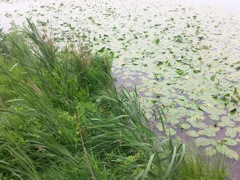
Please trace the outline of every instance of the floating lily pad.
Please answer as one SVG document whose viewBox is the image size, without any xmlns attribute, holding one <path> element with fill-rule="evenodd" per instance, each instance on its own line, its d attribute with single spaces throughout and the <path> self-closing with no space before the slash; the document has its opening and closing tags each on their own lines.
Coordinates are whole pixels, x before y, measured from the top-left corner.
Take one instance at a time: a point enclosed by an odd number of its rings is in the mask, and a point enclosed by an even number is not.
<svg viewBox="0 0 240 180">
<path fill-rule="evenodd" d="M 197 146 L 206 146 L 210 145 L 210 143 L 209 139 L 203 138 L 199 137 L 201 138 L 197 138 L 196 141 Z"/>
<path fill-rule="evenodd" d="M 209 117 L 213 120 L 219 120 L 219 115 L 213 114 L 212 113 Z"/>
<path fill-rule="evenodd" d="M 166 128 L 166 133 L 171 135 L 171 136 L 176 134 L 176 130 L 175 130 L 172 128 Z"/>
<path fill-rule="evenodd" d="M 197 132 L 199 136 L 204 136 L 205 134 L 204 130 L 200 130 Z"/>
<path fill-rule="evenodd" d="M 216 135 L 217 129 L 213 127 L 209 127 L 205 129 L 204 130 L 204 134 L 209 137 L 215 137 Z"/>
<path fill-rule="evenodd" d="M 196 128 L 200 129 L 204 129 L 207 128 L 207 125 L 203 123 L 197 121 L 193 121 L 192 123 L 191 121 L 191 125 Z"/>
<path fill-rule="evenodd" d="M 215 155 L 217 151 L 215 151 L 217 150 L 212 147 L 208 147 L 205 149 L 205 153 L 210 156 Z"/>
<path fill-rule="evenodd" d="M 232 158 L 236 160 L 240 159 L 239 158 L 238 154 L 233 150 L 228 148 L 226 145 L 217 145 L 216 150 L 217 148 L 217 151 L 225 155 L 230 158 Z"/>
<path fill-rule="evenodd" d="M 191 126 L 188 124 L 180 124 L 180 128 L 182 129 L 186 129 L 185 130 L 190 128 Z"/>
<path fill-rule="evenodd" d="M 235 123 L 231 120 L 230 119 L 228 116 L 224 116 L 222 117 L 221 118 L 221 123 L 224 127 L 228 126 L 229 127 L 234 127 Z"/>
<path fill-rule="evenodd" d="M 187 132 L 188 135 L 192 137 L 199 137 L 199 134 L 196 132 L 192 130 L 191 130 Z"/>
<path fill-rule="evenodd" d="M 227 127 L 226 130 L 225 135 L 231 137 L 231 138 L 235 138 L 237 133 L 236 129 L 234 128 Z"/>
<path fill-rule="evenodd" d="M 233 139 L 229 138 L 225 138 L 222 140 L 224 144 L 231 146 L 233 146 L 237 145 L 237 142 Z"/>
</svg>

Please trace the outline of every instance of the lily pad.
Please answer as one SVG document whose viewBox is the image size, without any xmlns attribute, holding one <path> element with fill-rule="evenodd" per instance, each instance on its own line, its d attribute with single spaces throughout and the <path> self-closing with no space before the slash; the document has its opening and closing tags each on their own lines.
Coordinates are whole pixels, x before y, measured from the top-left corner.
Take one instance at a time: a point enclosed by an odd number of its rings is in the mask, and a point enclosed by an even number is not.
<svg viewBox="0 0 240 180">
<path fill-rule="evenodd" d="M 215 155 L 217 151 L 215 151 L 217 150 L 212 147 L 208 147 L 205 149 L 205 153 L 210 156 Z"/>
<path fill-rule="evenodd" d="M 233 146 L 237 145 L 237 142 L 233 139 L 229 138 L 225 138 L 222 140 L 224 144 L 231 146 Z"/>
<path fill-rule="evenodd" d="M 229 137 L 234 138 L 236 137 L 237 132 L 235 128 L 227 127 L 226 130 L 225 135 Z"/>
<path fill-rule="evenodd" d="M 218 149 L 216 150 L 222 154 L 226 155 L 227 157 L 232 158 L 236 160 L 240 159 L 239 158 L 238 154 L 233 150 L 228 148 L 226 145 L 217 145 L 216 149 Z"/>
<path fill-rule="evenodd" d="M 176 134 L 176 130 L 175 130 L 172 128 L 166 128 L 167 135 L 168 134 L 170 134 L 172 136 Z"/>
<path fill-rule="evenodd" d="M 210 145 L 210 143 L 209 139 L 204 138 L 200 137 L 201 138 L 197 138 L 196 141 L 197 146 L 206 146 Z"/>
<path fill-rule="evenodd" d="M 221 124 L 225 127 L 226 126 L 230 127 L 234 127 L 235 123 L 231 120 L 230 119 L 228 116 L 223 116 L 222 118 L 221 116 L 221 121 L 222 119 Z"/>
<path fill-rule="evenodd" d="M 191 125 L 196 128 L 200 129 L 204 129 L 207 128 L 207 125 L 203 123 L 197 121 L 193 121 L 192 123 L 191 121 Z"/>
<path fill-rule="evenodd" d="M 213 137 L 217 135 L 216 134 L 217 130 L 216 132 L 217 129 L 213 127 L 209 127 L 205 129 L 204 130 L 204 134 L 209 137 Z"/>
<path fill-rule="evenodd" d="M 200 130 L 197 132 L 199 136 L 204 136 L 205 134 L 204 130 Z"/>
<path fill-rule="evenodd" d="M 215 114 L 211 114 L 209 117 L 213 120 L 219 120 L 219 116 Z"/>
<path fill-rule="evenodd" d="M 185 130 L 190 128 L 191 126 L 188 124 L 180 124 L 180 128 L 182 129 L 186 129 Z"/>
<path fill-rule="evenodd" d="M 191 130 L 187 132 L 188 135 L 192 137 L 199 137 L 199 134 L 196 132 L 192 130 Z"/>
</svg>

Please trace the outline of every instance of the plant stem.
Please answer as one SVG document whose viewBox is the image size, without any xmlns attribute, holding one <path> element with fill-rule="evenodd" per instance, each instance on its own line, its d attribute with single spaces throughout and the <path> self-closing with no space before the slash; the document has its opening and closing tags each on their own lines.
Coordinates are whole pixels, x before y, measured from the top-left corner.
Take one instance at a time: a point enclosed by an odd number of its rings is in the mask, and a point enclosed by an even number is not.
<svg viewBox="0 0 240 180">
<path fill-rule="evenodd" d="M 83 148 L 86 160 L 89 170 L 92 176 L 92 179 L 95 180 L 96 180 L 96 177 L 95 176 L 91 165 L 87 154 L 86 147 L 85 147 L 82 135 L 80 126 L 79 125 L 77 116 L 76 112 L 74 112 L 74 116 L 76 121 L 76 125 L 78 129 L 80 137 L 80 139 L 82 144 L 82 148 Z"/>
</svg>

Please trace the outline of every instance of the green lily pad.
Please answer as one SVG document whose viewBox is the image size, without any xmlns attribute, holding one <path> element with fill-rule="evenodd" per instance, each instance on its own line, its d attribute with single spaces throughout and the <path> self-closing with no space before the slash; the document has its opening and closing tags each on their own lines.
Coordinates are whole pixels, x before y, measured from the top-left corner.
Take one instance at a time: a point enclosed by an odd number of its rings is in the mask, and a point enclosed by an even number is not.
<svg viewBox="0 0 240 180">
<path fill-rule="evenodd" d="M 234 127 L 235 125 L 235 124 L 232 120 L 231 121 L 229 117 L 225 116 L 224 115 L 221 119 L 221 121 L 220 125 L 223 127 Z"/>
<path fill-rule="evenodd" d="M 170 121 L 171 124 L 176 125 L 174 124 L 179 124 L 179 121 L 177 117 L 173 117 Z"/>
<path fill-rule="evenodd" d="M 145 114 L 147 119 L 151 119 L 152 118 L 152 114 L 148 112 Z"/>
<path fill-rule="evenodd" d="M 170 135 L 175 135 L 176 133 L 176 131 L 172 128 L 167 128 L 166 130 L 169 135 L 170 132 Z"/>
<path fill-rule="evenodd" d="M 217 150 L 212 147 L 208 147 L 205 149 L 205 153 L 210 156 L 215 155 L 217 151 L 215 151 Z"/>
<path fill-rule="evenodd" d="M 238 154 L 233 150 L 228 148 L 226 145 L 217 145 L 216 147 L 217 151 L 221 153 L 222 154 L 226 155 L 227 157 L 232 158 L 236 160 L 240 159 L 239 158 Z"/>
<path fill-rule="evenodd" d="M 204 136 L 205 135 L 204 130 L 200 130 L 197 132 L 199 136 Z"/>
<path fill-rule="evenodd" d="M 229 138 L 225 138 L 222 140 L 224 144 L 231 146 L 233 146 L 237 145 L 237 142 L 233 139 Z"/>
<path fill-rule="evenodd" d="M 209 139 L 204 138 L 200 137 L 201 138 L 197 138 L 196 141 L 197 146 L 209 146 L 210 144 L 210 143 Z"/>
<path fill-rule="evenodd" d="M 216 146 L 218 144 L 216 140 L 212 139 L 209 139 L 211 145 Z"/>
<path fill-rule="evenodd" d="M 161 123 L 156 126 L 157 127 L 159 131 L 163 132 L 164 130 L 164 128 L 163 128 Z"/>
<path fill-rule="evenodd" d="M 191 121 L 191 125 L 196 128 L 200 129 L 204 129 L 207 128 L 207 125 L 203 123 L 197 121 L 193 121 L 192 123 Z"/>
<path fill-rule="evenodd" d="M 229 137 L 234 138 L 236 137 L 237 132 L 235 128 L 227 127 L 226 130 L 225 135 Z"/>
<path fill-rule="evenodd" d="M 218 132 L 215 130 L 219 130 L 213 127 L 209 127 L 205 129 L 204 130 L 204 134 L 209 137 L 213 137 L 216 136 L 216 132 Z"/>
<path fill-rule="evenodd" d="M 211 114 L 209 117 L 213 120 L 219 120 L 219 116 L 215 114 Z"/>
<path fill-rule="evenodd" d="M 180 128 L 182 129 L 186 129 L 185 130 L 190 128 L 191 126 L 188 124 L 180 124 Z"/>
<path fill-rule="evenodd" d="M 174 36 L 174 41 L 178 43 L 183 43 L 183 39 L 181 35 L 176 35 L 178 36 Z"/>
<path fill-rule="evenodd" d="M 225 127 L 226 126 L 230 127 L 234 127 L 235 123 L 231 120 L 230 119 L 228 116 L 223 116 L 222 118 L 221 116 L 221 121 L 222 119 L 221 124 Z"/>
<path fill-rule="evenodd" d="M 199 134 L 196 132 L 192 130 L 191 130 L 187 132 L 188 135 L 192 137 L 199 137 Z"/>
</svg>

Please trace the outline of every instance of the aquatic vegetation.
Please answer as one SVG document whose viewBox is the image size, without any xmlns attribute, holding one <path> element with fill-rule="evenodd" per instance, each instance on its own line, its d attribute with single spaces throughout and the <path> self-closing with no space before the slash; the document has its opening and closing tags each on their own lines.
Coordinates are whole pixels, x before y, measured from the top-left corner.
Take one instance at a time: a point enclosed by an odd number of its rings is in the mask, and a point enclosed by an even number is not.
<svg viewBox="0 0 240 180">
<path fill-rule="evenodd" d="M 143 103 L 148 116 L 151 117 L 151 107 L 153 102 L 161 104 L 170 122 L 166 127 L 172 134 L 193 136 L 201 147 L 204 141 L 211 140 L 209 147 L 228 155 L 233 151 L 234 155 L 230 158 L 239 159 L 239 145 L 230 146 L 226 143 L 223 149 L 219 147 L 218 141 L 222 141 L 226 138 L 234 138 L 235 142 L 239 142 L 239 88 L 239 51 L 235 44 L 239 43 L 239 34 L 236 30 L 240 28 L 238 19 L 234 16 L 217 12 L 199 12 L 189 7 L 181 6 L 175 2 L 148 1 L 142 6 L 133 0 L 120 5 L 117 1 L 100 1 L 84 2 L 80 5 L 76 2 L 65 3 L 61 2 L 42 1 L 29 5 L 28 10 L 21 16 L 15 13 L 10 13 L 12 18 L 22 19 L 22 23 L 25 22 L 25 17 L 29 17 L 47 34 L 51 34 L 54 43 L 62 49 L 66 44 L 70 47 L 77 47 L 80 37 L 82 43 L 87 43 L 90 38 L 92 48 L 99 52 L 107 50 L 114 56 L 112 71 L 117 80 L 116 84 L 130 87 L 137 86 L 139 94 L 141 94 Z M 142 15 L 143 12 L 148 14 L 149 19 Z M 161 131 L 161 125 L 156 125 Z"/>
<path fill-rule="evenodd" d="M 117 1 L 95 1 L 78 3 L 76 0 L 66 3 L 42 0 L 30 4 L 24 13 L 20 10 L 12 11 L 1 14 L 7 18 L 19 20 L 18 25 L 24 24 L 26 17 L 30 17 L 45 34 L 50 34 L 54 43 L 61 49 L 67 45 L 71 48 L 78 47 L 80 37 L 82 44 L 89 44 L 89 38 L 91 48 L 103 54 L 107 51 L 109 56 L 114 56 L 112 71 L 117 80 L 116 86 L 123 85 L 130 88 L 136 85 L 142 106 L 148 118 L 153 118 L 151 106 L 160 103 L 169 121 L 165 125 L 166 130 L 176 137 L 192 136 L 200 148 L 205 148 L 205 153 L 211 156 L 219 152 L 235 160 L 239 160 L 239 118 L 240 114 L 239 107 L 239 80 L 240 75 L 239 54 L 239 34 L 240 24 L 239 19 L 232 15 L 215 11 L 202 11 L 189 7 L 184 4 L 176 4 L 175 2 L 150 0 L 143 3 L 138 3 L 141 1 L 131 0 L 121 4 Z M 64 76 L 67 80 L 62 82 L 61 93 L 58 91 L 58 96 L 62 96 L 70 84 L 78 81 L 71 79 L 71 74 Z M 67 96 L 60 100 L 56 97 L 55 104 L 67 107 L 73 99 L 72 95 Z M 56 73 L 50 83 L 61 77 Z M 160 131 L 164 130 L 160 122 L 156 126 Z M 70 91 L 74 94 L 78 89 L 77 85 Z M 87 90 L 78 94 L 88 94 Z M 8 91 L 5 95 L 10 96 Z M 70 60 L 74 59 L 71 55 Z M 75 72 L 74 68 L 70 71 Z M 57 90 L 53 87 L 52 91 Z"/>
<path fill-rule="evenodd" d="M 67 49 L 63 51 L 57 51 L 56 47 L 51 43 L 51 39 L 46 40 L 41 37 L 35 25 L 28 20 L 29 28 L 20 36 L 17 32 L 12 40 L 13 45 L 9 56 L 0 56 L 1 67 L 0 74 L 2 78 L 0 82 L 1 87 L 0 94 L 1 99 L 0 120 L 0 155 L 1 159 L 0 166 L 0 178 L 41 179 L 65 179 L 69 178 L 74 179 L 81 177 L 97 179 L 109 179 L 136 177 L 136 179 L 143 178 L 158 178 L 165 179 L 170 178 L 180 165 L 185 153 L 185 145 L 173 142 L 171 136 L 165 131 L 163 136 L 159 137 L 153 132 L 141 107 L 136 90 L 130 92 L 123 88 L 120 92 L 115 88 L 111 74 L 111 58 L 106 50 L 104 54 L 90 52 L 88 47 L 83 46 L 84 50 L 77 52 Z M 157 110 L 155 121 L 161 122 L 164 127 L 162 110 Z"/>
</svg>

